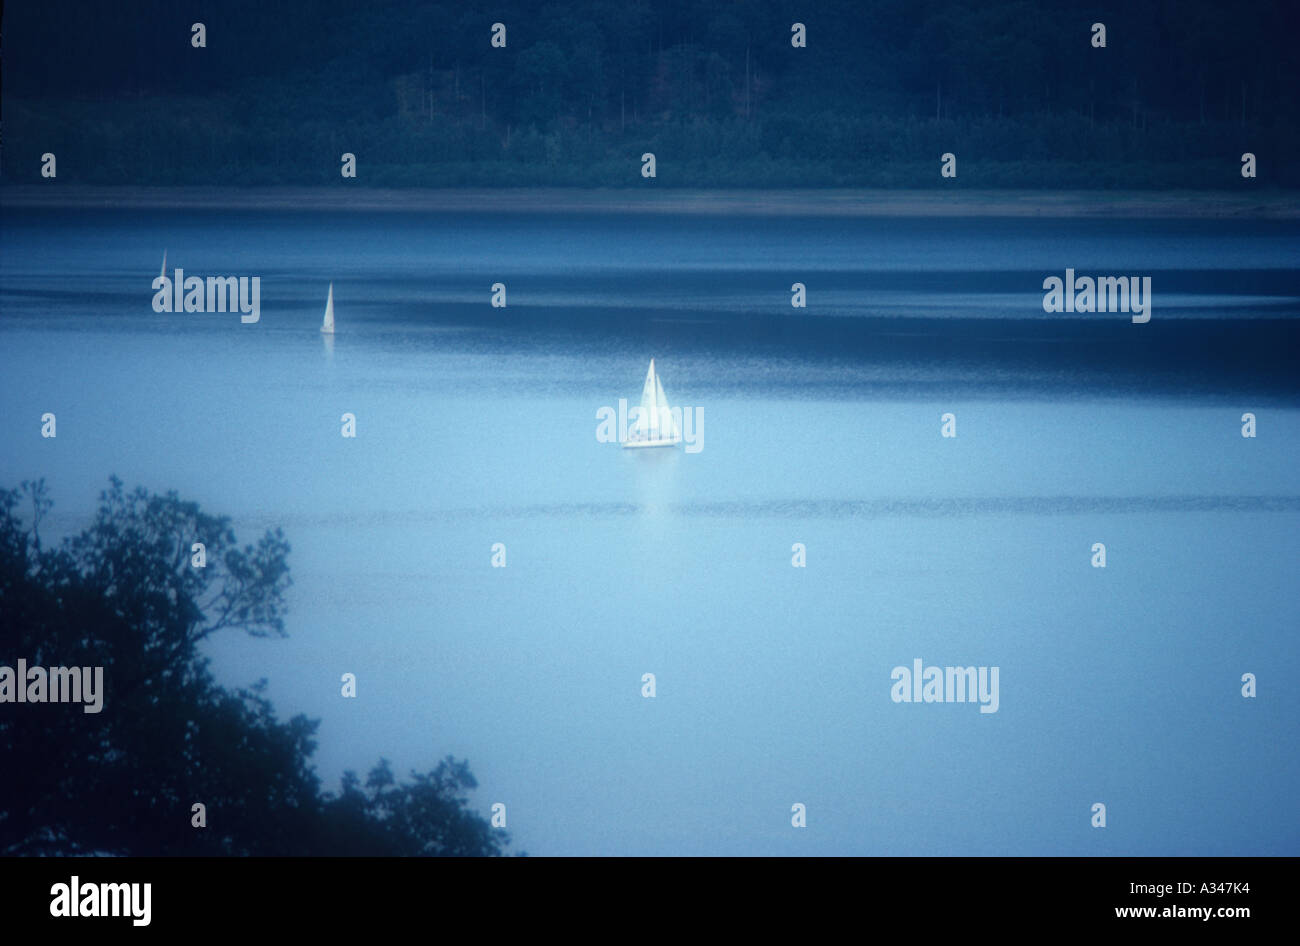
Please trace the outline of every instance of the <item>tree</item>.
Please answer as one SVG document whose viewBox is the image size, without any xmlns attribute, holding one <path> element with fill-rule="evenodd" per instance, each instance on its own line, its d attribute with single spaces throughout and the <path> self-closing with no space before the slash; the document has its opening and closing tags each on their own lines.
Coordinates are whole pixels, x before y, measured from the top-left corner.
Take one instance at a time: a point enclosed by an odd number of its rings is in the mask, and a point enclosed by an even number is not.
<svg viewBox="0 0 1300 946">
<path fill-rule="evenodd" d="M 340 795 L 323 794 L 311 763 L 318 723 L 300 715 L 282 723 L 261 691 L 265 681 L 231 692 L 217 685 L 200 650 L 201 641 L 221 631 L 242 631 L 254 637 L 283 636 L 289 545 L 278 529 L 240 548 L 226 518 L 210 516 L 175 495 L 126 490 L 113 477 L 90 526 L 53 547 L 43 545 L 39 527 L 52 505 L 42 481 L 0 492 L 0 665 L 103 667 L 103 708 L 87 714 L 81 704 L 0 705 L 0 854 L 239 855 L 488 855 L 502 853 L 509 839 L 469 808 L 465 791 L 476 786 L 466 763 L 451 759 L 399 786 L 383 760 L 372 770 L 364 793 L 348 772 Z M 191 826 L 194 803 L 206 806 L 207 827 Z M 206 568 L 190 563 L 194 542 L 206 547 Z M 19 512 L 30 503 L 30 524 Z"/>
</svg>

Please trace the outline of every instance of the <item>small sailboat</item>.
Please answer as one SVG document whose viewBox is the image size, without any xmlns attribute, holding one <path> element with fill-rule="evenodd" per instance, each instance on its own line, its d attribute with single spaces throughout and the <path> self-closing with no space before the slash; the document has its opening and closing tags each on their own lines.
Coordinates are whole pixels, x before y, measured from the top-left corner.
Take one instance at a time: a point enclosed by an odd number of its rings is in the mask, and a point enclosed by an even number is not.
<svg viewBox="0 0 1300 946">
<path fill-rule="evenodd" d="M 160 278 L 165 277 L 167 269 L 166 254 L 166 250 L 165 248 L 160 273 Z"/>
<path fill-rule="evenodd" d="M 662 383 L 656 373 L 654 362 L 652 358 L 643 387 L 639 414 L 623 445 L 626 448 L 665 446 L 675 445 L 681 441 L 681 434 L 678 422 L 669 405 Z"/>
<path fill-rule="evenodd" d="M 320 331 L 326 334 L 332 334 L 335 332 L 334 323 L 334 313 L 332 289 L 332 281 L 329 288 L 326 306 L 322 325 Z"/>
</svg>

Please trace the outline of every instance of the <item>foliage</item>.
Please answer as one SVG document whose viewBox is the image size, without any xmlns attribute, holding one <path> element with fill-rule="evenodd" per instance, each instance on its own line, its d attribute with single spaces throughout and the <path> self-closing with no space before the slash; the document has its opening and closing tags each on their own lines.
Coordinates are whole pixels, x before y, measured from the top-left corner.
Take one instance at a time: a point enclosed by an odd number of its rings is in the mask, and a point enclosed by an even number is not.
<svg viewBox="0 0 1300 946">
<path fill-rule="evenodd" d="M 0 753 L 6 776 L 0 780 L 0 854 L 237 855 L 479 855 L 500 853 L 507 839 L 469 808 L 465 791 L 476 786 L 466 765 L 451 759 L 399 786 L 382 760 L 362 792 L 349 772 L 339 795 L 323 794 L 311 763 L 318 723 L 300 715 L 282 723 L 263 694 L 264 682 L 231 692 L 217 685 L 200 650 L 203 639 L 233 629 L 258 637 L 283 634 L 289 545 L 277 529 L 251 545 L 238 546 L 227 518 L 210 516 L 175 495 L 128 491 L 113 477 L 88 528 L 47 548 L 39 532 L 51 506 L 43 481 L 0 492 L 0 664 L 103 667 L 105 696 L 102 712 L 85 714 L 82 704 L 0 705 Z M 191 566 L 191 543 L 206 544 L 207 567 Z M 191 826 L 191 805 L 206 805 L 207 828 Z"/>
<path fill-rule="evenodd" d="M 192 11 L 164 0 L 118 5 L 69 0 L 6 6 L 4 175 L 11 180 L 35 180 L 43 152 L 58 154 L 60 180 L 129 184 L 340 184 L 340 153 L 357 153 L 360 183 L 399 186 L 643 186 L 638 157 L 649 149 L 659 157 L 659 186 L 1226 187 L 1241 183 L 1236 164 L 1244 150 L 1261 154 L 1258 185 L 1300 186 L 1300 60 L 1291 54 L 1293 0 L 1262 0 L 1236 15 L 1215 0 L 1145 5 L 1116 0 L 1048 5 L 1020 0 L 828 0 L 811 5 L 769 0 L 639 2 L 580 0 L 427 3 L 414 0 L 287 2 L 232 0 L 204 12 L 208 47 L 189 46 Z M 950 150 L 961 158 L 956 182 L 938 177 L 939 155 Z M 507 48 L 488 45 L 493 22 L 508 26 Z M 1092 22 L 1107 24 L 1107 48 L 1091 47 Z M 792 48 L 790 26 L 806 24 L 808 47 Z"/>
</svg>

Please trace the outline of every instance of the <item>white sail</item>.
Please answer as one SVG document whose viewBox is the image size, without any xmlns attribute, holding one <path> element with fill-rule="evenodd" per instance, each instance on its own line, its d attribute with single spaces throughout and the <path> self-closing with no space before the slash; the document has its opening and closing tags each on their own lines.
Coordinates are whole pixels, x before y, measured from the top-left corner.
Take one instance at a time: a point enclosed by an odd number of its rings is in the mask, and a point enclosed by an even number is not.
<svg viewBox="0 0 1300 946">
<path fill-rule="evenodd" d="M 329 289 L 323 322 L 320 331 L 329 334 L 333 334 L 335 330 L 334 325 L 334 314 L 332 290 L 332 283 L 331 281 Z"/>
<path fill-rule="evenodd" d="M 666 446 L 680 442 L 681 436 L 678 422 L 673 415 L 662 384 L 656 373 L 654 362 L 652 358 L 644 383 L 639 409 L 627 439 L 624 443 L 624 447 L 643 447 Z"/>
<path fill-rule="evenodd" d="M 655 407 L 659 429 L 659 436 L 663 439 L 676 442 L 681 439 L 680 429 L 669 404 L 660 379 L 656 376 L 656 402 Z"/>
<path fill-rule="evenodd" d="M 160 274 L 160 278 L 166 276 L 167 263 L 166 262 L 166 250 L 165 248 Z"/>
<path fill-rule="evenodd" d="M 654 361 L 652 358 L 644 384 L 640 404 L 640 410 L 634 426 L 635 435 L 637 439 L 657 439 L 658 418 L 656 409 L 657 405 L 656 395 L 657 379 L 655 374 Z"/>
</svg>

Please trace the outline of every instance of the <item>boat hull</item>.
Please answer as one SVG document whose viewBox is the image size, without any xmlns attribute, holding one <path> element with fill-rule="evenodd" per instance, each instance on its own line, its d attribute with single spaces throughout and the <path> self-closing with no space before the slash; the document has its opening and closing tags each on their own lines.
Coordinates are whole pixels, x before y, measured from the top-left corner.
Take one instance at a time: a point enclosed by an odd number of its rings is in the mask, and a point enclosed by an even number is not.
<svg viewBox="0 0 1300 946">
<path fill-rule="evenodd" d="M 628 441 L 623 442 L 622 446 L 626 449 L 668 446 L 674 446 L 681 442 L 680 439 L 660 439 L 658 440 Z"/>
</svg>

